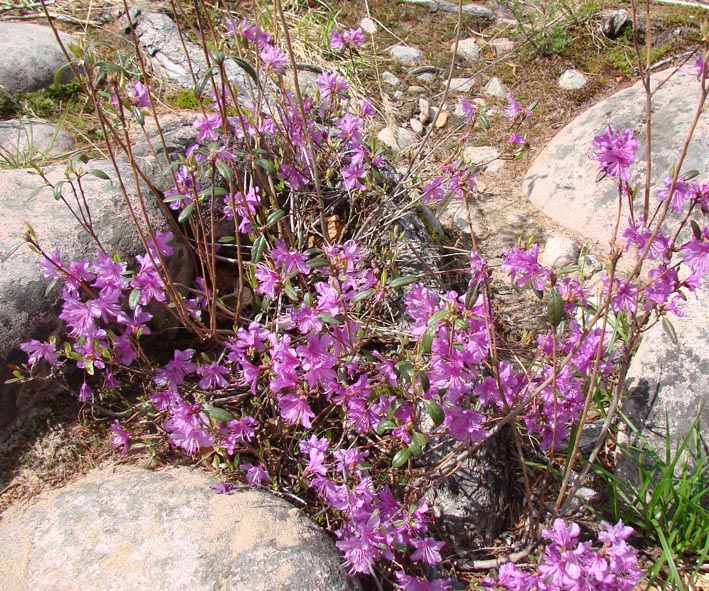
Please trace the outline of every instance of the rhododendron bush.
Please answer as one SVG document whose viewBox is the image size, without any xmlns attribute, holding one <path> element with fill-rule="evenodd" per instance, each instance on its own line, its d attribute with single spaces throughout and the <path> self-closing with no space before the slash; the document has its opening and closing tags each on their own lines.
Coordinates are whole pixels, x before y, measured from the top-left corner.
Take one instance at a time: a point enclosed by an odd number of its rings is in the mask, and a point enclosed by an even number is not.
<svg viewBox="0 0 709 591">
<path fill-rule="evenodd" d="M 694 224 L 689 238 L 677 231 L 695 211 L 709 211 L 709 185 L 681 173 L 681 159 L 657 195 L 653 211 L 632 209 L 636 189 L 629 184 L 639 145 L 632 132 L 609 127 L 590 140 L 600 173 L 616 181 L 627 227 L 617 230 L 606 269 L 594 292 L 577 269 L 553 270 L 538 264 L 538 244 L 514 244 L 504 251 L 501 269 L 517 288 L 537 291 L 545 324 L 531 351 L 519 356 L 505 348 L 494 309 L 491 264 L 474 248 L 464 256 L 465 281 L 442 289 L 424 273 L 410 276 L 400 270 L 397 218 L 422 203 L 434 206 L 444 198 L 474 200 L 478 172 L 455 157 L 429 178 L 393 178 L 391 166 L 366 131 L 375 112 L 370 100 L 351 98 L 348 81 L 338 72 L 323 72 L 316 78 L 317 93 L 307 97 L 285 80 L 293 65 L 287 35 L 276 36 L 236 17 L 224 23 L 222 49 L 202 90 L 205 110 L 194 119 L 195 143 L 165 170 L 170 186 L 161 196 L 174 230 L 145 235 L 145 253 L 129 260 L 100 248 L 93 257 L 72 262 L 31 236 L 27 237 L 43 258 L 43 275 L 60 289 L 64 338 L 22 343 L 29 358 L 16 377 L 65 379 L 80 401 L 109 413 L 114 446 L 122 455 L 141 448 L 164 454 L 164 444 L 220 471 L 224 479 L 214 492 L 229 495 L 235 482 L 271 489 L 304 506 L 334 533 L 348 573 L 375 576 L 391 588 L 419 591 L 451 589 L 452 568 L 443 539 L 437 539 L 426 489 L 459 466 L 452 454 L 434 462 L 428 451 L 440 442 L 453 441 L 467 455 L 509 425 L 520 450 L 530 446 L 550 458 L 564 445 L 572 448 L 553 507 L 538 530 L 531 515 L 524 536 L 530 557 L 539 545 L 538 566 L 503 565 L 483 585 L 508 589 L 631 589 L 641 576 L 634 551 L 626 544 L 631 528 L 602 522 L 596 545 L 579 539 L 579 526 L 560 520 L 573 491 L 578 427 L 587 421 L 599 391 L 607 392 L 603 436 L 607 433 L 621 392 L 619 383 L 639 335 L 648 325 L 678 313 L 709 270 L 709 226 Z M 86 61 L 84 82 L 112 142 L 120 144 L 122 126 L 130 117 L 142 127 L 156 100 L 147 79 L 100 78 L 100 65 Z M 224 53 L 232 53 L 253 77 L 251 100 L 239 95 L 223 76 Z M 534 116 L 510 95 L 503 115 L 510 121 L 509 157 L 526 148 L 519 124 Z M 344 61 L 365 46 L 368 38 L 358 28 L 330 34 L 331 50 Z M 189 250 L 195 270 L 191 284 L 176 283 L 169 262 L 177 247 Z M 486 115 L 465 99 L 461 105 L 469 130 L 479 125 Z M 620 257 L 638 261 L 633 273 L 620 274 Z M 706 98 L 706 71 L 701 69 L 699 80 Z M 509 460 L 523 466 L 524 455 Z"/>
</svg>

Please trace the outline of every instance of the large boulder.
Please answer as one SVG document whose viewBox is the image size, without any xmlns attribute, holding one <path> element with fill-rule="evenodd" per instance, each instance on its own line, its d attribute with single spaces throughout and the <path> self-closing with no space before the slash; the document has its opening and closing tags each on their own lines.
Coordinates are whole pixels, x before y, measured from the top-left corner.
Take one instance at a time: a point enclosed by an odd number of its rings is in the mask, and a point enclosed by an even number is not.
<svg viewBox="0 0 709 591">
<path fill-rule="evenodd" d="M 182 468 L 158 472 L 137 469 L 97 471 L 75 483 L 46 495 L 36 503 L 24 509 L 9 508 L 0 523 L 0 578 L 6 591 L 42 590 L 105 591 L 133 591 L 137 589 L 156 591 L 332 591 L 355 591 L 361 588 L 358 583 L 344 575 L 339 554 L 327 534 L 288 502 L 265 492 L 244 488 L 229 494 L 217 494 L 209 488 L 216 481 L 206 474 Z"/>
<path fill-rule="evenodd" d="M 12 166 L 25 166 L 34 161 L 41 163 L 48 157 L 53 157 L 68 153 L 75 145 L 75 140 L 71 135 L 45 120 L 29 119 L 24 120 L 14 119 L 11 120 L 0 121 L 0 164 L 6 164 Z"/>
<path fill-rule="evenodd" d="M 59 69 L 68 62 L 50 27 L 27 23 L 0 22 L 0 54 L 3 58 L 0 62 L 0 89 L 12 94 L 32 92 L 52 85 Z M 68 49 L 70 45 L 77 43 L 76 39 L 64 33 L 59 34 L 64 46 Z M 66 82 L 72 78 L 71 69 L 66 69 L 62 75 L 61 81 Z"/>
<path fill-rule="evenodd" d="M 709 320 L 709 298 L 690 296 L 683 309 L 684 316 L 670 318 L 677 340 L 676 345 L 660 324 L 655 325 L 645 334 L 629 369 L 625 386 L 627 395 L 623 401 L 623 411 L 636 429 L 637 433 L 624 426 L 620 443 L 641 446 L 642 437 L 661 458 L 665 457 L 666 437 L 667 433 L 675 451 L 689 431 L 694 420 L 699 416 L 700 433 L 706 435 L 709 424 L 709 336 L 705 330 Z M 631 481 L 635 479 L 635 464 L 631 458 L 620 456 L 617 471 L 625 479 Z M 704 290 L 709 288 L 705 282 Z M 686 460 L 692 461 L 691 455 Z"/>
<path fill-rule="evenodd" d="M 195 88 L 195 80 L 199 81 L 209 69 L 202 48 L 184 38 L 184 47 L 177 24 L 164 14 L 134 9 L 130 15 L 140 47 L 148 57 L 151 65 L 163 80 L 183 88 Z M 239 97 L 247 99 L 256 91 L 244 71 L 234 60 L 227 58 L 224 63 L 225 72 Z"/>
<path fill-rule="evenodd" d="M 23 245 L 23 237 L 29 226 L 33 229 L 40 244 L 48 253 L 59 247 L 64 262 L 94 255 L 97 247 L 89 232 L 76 221 L 64 203 L 53 198 L 53 191 L 47 187 L 40 189 L 44 183 L 40 177 L 24 169 L 0 170 L 0 217 L 3 221 L 3 230 L 0 234 L 0 254 L 9 255 L 0 266 L 0 412 L 0 431 L 13 420 L 23 392 L 15 385 L 4 384 L 9 375 L 8 364 L 18 364 L 26 360 L 26 355 L 17 346 L 30 338 L 44 339 L 61 326 L 58 317 L 58 290 L 45 294 L 48 283 L 42 276 L 41 257 Z M 109 160 L 95 160 L 81 166 L 86 170 L 102 171 L 110 180 L 89 174 L 82 178 L 82 185 L 90 210 L 93 227 L 107 252 L 119 252 L 124 260 L 145 251 L 134 226 L 114 167 Z M 138 185 L 145 200 L 147 216 L 155 232 L 170 229 L 168 219 L 145 183 Z M 134 210 L 140 215 L 138 191 L 129 162 L 121 156 L 117 161 L 125 189 Z M 185 249 L 177 244 L 170 268 L 189 271 L 189 260 Z M 44 175 L 54 185 L 65 178 L 65 163 L 45 168 Z M 73 208 L 77 207 L 68 184 L 63 187 L 63 193 Z"/>
<path fill-rule="evenodd" d="M 607 178 L 597 183 L 598 163 L 588 157 L 593 151 L 593 138 L 602 134 L 609 124 L 621 130 L 631 128 L 640 143 L 631 183 L 640 183 L 644 180 L 645 130 L 645 94 L 641 82 L 623 90 L 593 106 L 566 126 L 537 157 L 524 179 L 523 189 L 530 201 L 558 224 L 604 245 L 608 243 L 615 223 L 618 199 L 615 179 Z M 671 75 L 666 71 L 652 77 L 653 98 L 652 103 L 652 182 L 651 203 L 656 204 L 656 192 L 665 187 L 664 180 L 671 166 L 676 163 L 698 104 L 700 86 L 692 72 L 679 71 Z M 696 169 L 704 183 L 709 177 L 709 118 L 701 117 L 682 168 L 683 172 Z M 642 195 L 636 197 L 636 207 L 642 207 Z M 627 210 L 620 223 L 626 224 Z"/>
</svg>

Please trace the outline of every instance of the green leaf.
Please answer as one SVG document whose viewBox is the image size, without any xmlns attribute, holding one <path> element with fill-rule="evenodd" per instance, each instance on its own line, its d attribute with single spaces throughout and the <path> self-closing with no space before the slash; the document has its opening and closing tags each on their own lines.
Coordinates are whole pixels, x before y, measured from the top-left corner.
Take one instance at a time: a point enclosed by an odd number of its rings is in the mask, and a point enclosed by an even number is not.
<svg viewBox="0 0 709 591">
<path fill-rule="evenodd" d="M 110 178 L 107 173 L 106 174 L 103 170 L 97 169 L 89 169 L 86 174 L 89 174 L 103 180 L 110 180 Z"/>
<path fill-rule="evenodd" d="M 300 297 L 294 288 L 289 282 L 283 288 L 284 293 L 289 297 L 291 301 L 296 302 L 300 302 Z"/>
<path fill-rule="evenodd" d="M 203 407 L 204 412 L 211 418 L 222 421 L 226 422 L 234 420 L 234 416 L 230 412 L 225 409 L 204 404 Z"/>
<path fill-rule="evenodd" d="M 185 207 L 180 213 L 178 217 L 178 222 L 183 223 L 188 220 L 193 213 L 195 208 L 195 204 L 196 203 L 192 202 Z"/>
<path fill-rule="evenodd" d="M 414 457 L 420 457 L 422 453 L 422 448 L 413 442 L 408 445 L 408 449 Z"/>
<path fill-rule="evenodd" d="M 132 112 L 136 120 L 142 128 L 145 124 L 145 120 L 144 115 L 141 109 L 136 106 L 132 106 Z"/>
<path fill-rule="evenodd" d="M 376 428 L 376 432 L 380 435 L 386 431 L 395 429 L 398 426 L 391 420 L 385 419 L 380 421 Z"/>
<path fill-rule="evenodd" d="M 213 73 L 213 68 L 209 68 L 204 74 L 201 78 L 196 84 L 193 90 L 195 96 L 198 100 L 200 98 L 209 79 Z"/>
<path fill-rule="evenodd" d="M 257 74 L 255 70 L 249 63 L 242 59 L 234 56 L 233 61 L 238 65 L 252 78 L 254 82 L 258 84 L 258 78 Z"/>
<path fill-rule="evenodd" d="M 56 184 L 53 189 L 53 198 L 57 201 L 61 199 L 62 188 L 65 182 L 65 181 L 61 180 L 56 183 Z"/>
<path fill-rule="evenodd" d="M 284 217 L 286 216 L 286 212 L 282 209 L 278 209 L 270 213 L 267 218 L 266 222 L 266 226 L 269 227 L 276 223 Z"/>
<path fill-rule="evenodd" d="M 263 158 L 255 160 L 254 164 L 272 174 L 276 174 L 276 169 L 273 163 L 269 160 Z"/>
<path fill-rule="evenodd" d="M 432 327 L 437 325 L 440 321 L 446 318 L 449 314 L 448 310 L 443 309 L 435 313 L 428 319 L 427 324 L 428 327 Z"/>
<path fill-rule="evenodd" d="M 226 180 L 231 180 L 234 176 L 233 171 L 229 165 L 225 162 L 217 159 L 215 165 L 221 176 Z"/>
<path fill-rule="evenodd" d="M 129 298 L 129 306 L 131 310 L 135 310 L 139 303 L 141 292 L 140 288 L 136 288 L 131 291 Z"/>
<path fill-rule="evenodd" d="M 218 239 L 218 243 L 223 244 L 227 244 L 234 243 L 235 241 L 235 236 L 231 235 L 221 237 Z"/>
<path fill-rule="evenodd" d="M 394 289 L 403 287 L 411 284 L 419 280 L 416 276 L 408 275 L 392 279 L 389 283 L 389 287 L 394 288 Z"/>
<path fill-rule="evenodd" d="M 395 468 L 399 468 L 408 462 L 411 452 L 407 447 L 398 451 L 394 456 L 392 460 L 392 466 Z"/>
<path fill-rule="evenodd" d="M 676 347 L 679 343 L 675 328 L 671 322 L 667 317 L 664 317 L 662 321 L 662 326 L 664 331 L 670 339 Z"/>
<path fill-rule="evenodd" d="M 414 432 L 412 435 L 412 442 L 417 446 L 420 448 L 424 448 L 426 446 L 427 442 L 427 438 L 423 434 L 418 432 Z"/>
<path fill-rule="evenodd" d="M 45 297 L 49 295 L 53 290 L 56 286 L 58 282 L 58 278 L 54 278 L 49 284 L 45 290 L 45 294 L 44 292 Z"/>
<path fill-rule="evenodd" d="M 403 360 L 398 362 L 395 366 L 396 371 L 405 381 L 410 383 L 412 379 L 414 372 L 414 367 L 412 363 L 405 360 Z"/>
<path fill-rule="evenodd" d="M 257 237 L 252 246 L 251 261 L 253 264 L 257 263 L 261 260 L 266 244 L 266 236 L 262 234 Z"/>
<path fill-rule="evenodd" d="M 445 418 L 444 412 L 440 405 L 433 401 L 429 400 L 424 400 L 424 406 L 429 416 L 433 422 L 436 427 L 442 424 Z"/>
<path fill-rule="evenodd" d="M 547 294 L 545 303 L 546 305 L 546 317 L 551 326 L 555 328 L 560 324 L 564 316 L 563 301 L 561 294 L 554 288 Z"/>
<path fill-rule="evenodd" d="M 360 292 L 354 296 L 351 300 L 351 304 L 357 304 L 367 299 L 378 292 L 376 288 L 370 288 L 361 292 Z"/>
<path fill-rule="evenodd" d="M 434 337 L 434 329 L 429 326 L 425 331 L 421 337 L 419 341 L 419 352 L 423 354 L 430 352 L 432 346 L 432 342 Z"/>
<path fill-rule="evenodd" d="M 429 379 L 427 375 L 424 371 L 419 371 L 417 374 L 424 392 L 428 392 L 430 389 L 430 383 Z"/>
</svg>

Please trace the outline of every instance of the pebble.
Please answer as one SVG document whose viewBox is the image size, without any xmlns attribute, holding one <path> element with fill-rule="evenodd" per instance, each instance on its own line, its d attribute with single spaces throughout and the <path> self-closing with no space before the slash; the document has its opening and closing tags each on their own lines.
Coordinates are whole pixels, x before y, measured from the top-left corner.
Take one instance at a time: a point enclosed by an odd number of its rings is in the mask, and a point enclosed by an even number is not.
<svg viewBox="0 0 709 591">
<path fill-rule="evenodd" d="M 426 72 L 416 76 L 417 80 L 429 84 L 435 81 L 436 79 L 436 75 L 430 72 Z"/>
<path fill-rule="evenodd" d="M 396 127 L 394 128 L 387 126 L 380 131 L 377 136 L 378 140 L 396 152 L 400 152 L 405 150 L 409 147 L 416 143 L 417 139 L 415 135 L 408 129 L 401 127 Z"/>
<path fill-rule="evenodd" d="M 388 71 L 384 71 L 382 75 L 382 81 L 387 84 L 393 87 L 397 87 L 401 85 L 402 81 L 396 76 L 392 73 Z"/>
<path fill-rule="evenodd" d="M 577 90 L 583 88 L 588 83 L 586 78 L 580 71 L 573 69 L 567 69 L 560 77 L 558 82 L 560 87 L 565 90 Z"/>
<path fill-rule="evenodd" d="M 420 120 L 416 118 L 412 118 L 409 122 L 411 128 L 414 132 L 418 134 L 422 134 L 424 130 L 424 126 Z"/>
<path fill-rule="evenodd" d="M 508 95 L 508 90 L 497 77 L 492 77 L 484 87 L 484 91 L 491 96 L 499 98 L 504 98 Z"/>
<path fill-rule="evenodd" d="M 420 86 L 416 85 L 412 85 L 408 87 L 407 91 L 409 94 L 413 94 L 418 95 L 427 93 L 426 89 Z"/>
<path fill-rule="evenodd" d="M 539 263 L 544 266 L 550 267 L 557 270 L 562 268 L 577 261 L 580 251 L 575 242 L 564 236 L 554 236 L 547 241 L 543 251 L 539 257 Z"/>
<path fill-rule="evenodd" d="M 497 56 L 503 55 L 509 53 L 514 50 L 515 46 L 514 42 L 508 38 L 501 37 L 501 38 L 494 39 L 489 42 L 489 45 L 493 47 L 495 51 Z"/>
<path fill-rule="evenodd" d="M 418 109 L 419 107 L 419 120 L 423 125 L 427 125 L 431 123 L 433 117 L 429 101 L 424 98 L 419 98 Z"/>
<path fill-rule="evenodd" d="M 436 118 L 435 123 L 435 127 L 440 129 L 444 127 L 446 124 L 448 120 L 449 116 L 449 112 L 444 110 L 440 112 Z"/>
<path fill-rule="evenodd" d="M 368 17 L 361 18 L 361 20 L 359 25 L 362 31 L 368 34 L 375 34 L 378 29 L 376 22 L 372 19 Z"/>
<path fill-rule="evenodd" d="M 450 84 L 450 92 L 457 93 L 468 93 L 472 91 L 475 85 L 475 78 L 471 77 L 465 78 L 452 78 Z"/>
<path fill-rule="evenodd" d="M 503 161 L 499 159 L 500 152 L 495 148 L 488 146 L 466 146 L 463 151 L 463 160 L 467 163 L 481 166 L 487 172 L 491 173 L 496 172 L 502 169 L 504 165 Z"/>
<path fill-rule="evenodd" d="M 423 52 L 419 49 L 415 47 L 402 45 L 397 45 L 389 48 L 389 53 L 392 58 L 403 63 L 411 64 L 421 62 L 423 59 Z"/>
<path fill-rule="evenodd" d="M 472 63 L 480 61 L 481 57 L 481 51 L 474 38 L 468 38 L 466 39 L 461 39 L 458 43 L 456 56 L 467 62 Z M 455 41 L 451 46 L 451 52 L 455 51 Z"/>
</svg>

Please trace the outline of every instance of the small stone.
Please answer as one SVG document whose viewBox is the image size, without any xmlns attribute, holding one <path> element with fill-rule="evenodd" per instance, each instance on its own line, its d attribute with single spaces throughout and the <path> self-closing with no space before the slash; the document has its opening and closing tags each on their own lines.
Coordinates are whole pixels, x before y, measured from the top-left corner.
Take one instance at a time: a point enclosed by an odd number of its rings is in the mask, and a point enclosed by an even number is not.
<svg viewBox="0 0 709 591">
<path fill-rule="evenodd" d="M 433 73 L 429 72 L 425 72 L 416 76 L 416 79 L 424 83 L 428 84 L 433 83 L 436 79 L 436 75 Z"/>
<path fill-rule="evenodd" d="M 514 50 L 515 44 L 511 39 L 507 38 L 498 38 L 490 41 L 489 45 L 493 47 L 495 51 L 497 56 L 503 55 L 509 53 Z"/>
<path fill-rule="evenodd" d="M 397 87 L 401 85 L 402 81 L 396 76 L 392 73 L 388 71 L 384 71 L 382 75 L 382 81 L 387 84 L 393 87 Z"/>
<path fill-rule="evenodd" d="M 465 61 L 470 63 L 474 63 L 480 61 L 481 57 L 480 49 L 474 38 L 469 38 L 465 39 L 461 39 L 458 43 L 456 57 L 459 57 Z M 451 52 L 455 51 L 455 42 L 451 46 Z"/>
<path fill-rule="evenodd" d="M 363 32 L 369 34 L 375 34 L 378 28 L 376 22 L 372 19 L 368 17 L 361 18 L 361 20 L 359 25 Z"/>
<path fill-rule="evenodd" d="M 466 146 L 463 151 L 463 159 L 466 163 L 479 166 L 484 170 L 491 173 L 496 172 L 502 169 L 504 165 L 503 161 L 499 159 L 499 151 L 495 148 L 488 146 Z"/>
<path fill-rule="evenodd" d="M 436 118 L 435 123 L 435 127 L 440 129 L 444 127 L 448 121 L 449 115 L 448 111 L 444 110 L 440 112 Z"/>
<path fill-rule="evenodd" d="M 508 95 L 508 90 L 501 82 L 497 77 L 492 77 L 484 87 L 484 91 L 489 95 L 498 98 L 504 98 Z"/>
<path fill-rule="evenodd" d="M 450 92 L 457 93 L 468 93 L 472 91 L 475 85 L 475 81 L 474 77 L 470 77 L 466 78 L 452 78 L 450 82 Z"/>
<path fill-rule="evenodd" d="M 560 269 L 570 264 L 576 263 L 580 252 L 579 247 L 570 239 L 563 236 L 555 236 L 548 240 L 539 258 L 539 263 L 544 266 L 550 267 L 556 270 Z"/>
<path fill-rule="evenodd" d="M 401 45 L 397 45 L 389 49 L 389 53 L 392 58 L 398 61 L 409 64 L 417 63 L 423 61 L 423 52 L 419 49 L 415 47 Z"/>
<path fill-rule="evenodd" d="M 414 85 L 408 87 L 407 91 L 409 94 L 413 94 L 417 95 L 424 94 L 426 93 L 426 89 L 420 86 Z"/>
<path fill-rule="evenodd" d="M 559 77 L 559 86 L 565 90 L 577 90 L 583 88 L 588 83 L 586 78 L 580 71 L 573 69 L 568 69 Z"/>
<path fill-rule="evenodd" d="M 378 140 L 396 152 L 402 152 L 417 142 L 417 137 L 408 129 L 401 127 L 396 127 L 394 128 L 387 126 L 380 131 L 377 136 Z"/>
<path fill-rule="evenodd" d="M 611 11 L 611 12 L 605 22 L 600 27 L 601 33 L 609 39 L 614 40 L 618 38 L 626 24 L 633 24 L 628 11 L 624 9 L 619 9 Z"/>
<path fill-rule="evenodd" d="M 409 123 L 412 130 L 419 135 L 423 133 L 424 129 L 424 126 L 419 119 L 415 118 L 412 118 Z"/>
<path fill-rule="evenodd" d="M 430 124 L 433 118 L 429 101 L 423 98 L 419 98 L 419 121 L 424 125 Z"/>
<path fill-rule="evenodd" d="M 397 101 L 402 99 L 404 96 L 404 95 L 403 91 L 399 90 L 397 90 L 392 93 L 392 98 Z"/>
<path fill-rule="evenodd" d="M 584 280 L 586 280 L 603 270 L 603 265 L 599 259 L 595 255 L 591 254 L 587 254 L 580 258 L 579 264 L 581 265 L 582 273 Z"/>
</svg>

